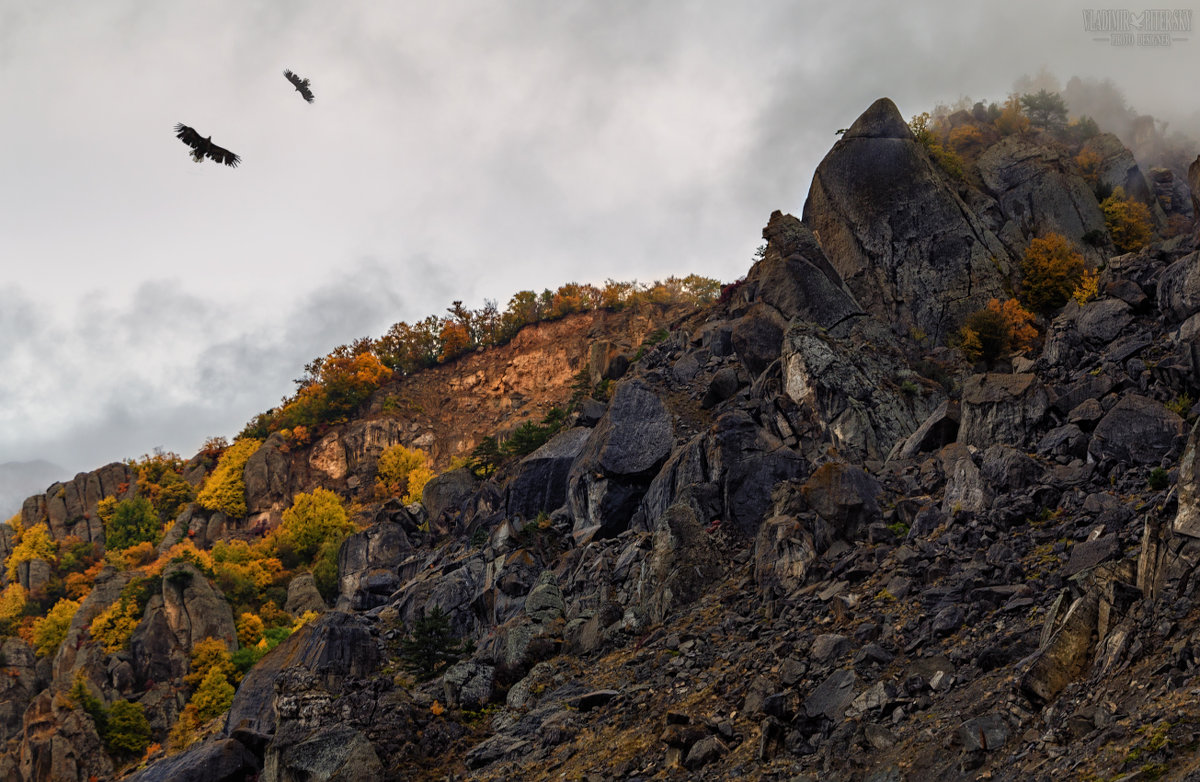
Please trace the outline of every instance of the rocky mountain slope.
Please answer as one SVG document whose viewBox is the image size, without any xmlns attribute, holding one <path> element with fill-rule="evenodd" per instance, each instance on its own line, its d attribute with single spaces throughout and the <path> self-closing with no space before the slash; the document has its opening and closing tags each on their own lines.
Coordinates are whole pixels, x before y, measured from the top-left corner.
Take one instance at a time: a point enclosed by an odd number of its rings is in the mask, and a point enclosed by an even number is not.
<svg viewBox="0 0 1200 782">
<path fill-rule="evenodd" d="M 350 502 L 360 526 L 337 551 L 336 596 L 327 604 L 306 575 L 287 586 L 287 613 L 321 612 L 269 651 L 241 679 L 230 705 L 181 753 L 152 747 L 140 758 L 113 761 L 75 683 L 81 675 L 104 705 L 138 702 L 163 746 L 190 693 L 182 681 L 206 637 L 238 647 L 234 616 L 220 586 L 189 560 L 166 564 L 125 648 L 110 652 L 95 639 L 95 617 L 127 595 L 132 572 L 105 568 L 50 658 L 15 636 L 4 641 L 0 698 L 0 777 L 11 780 L 660 779 L 1187 779 L 1200 772 L 1200 612 L 1193 575 L 1200 558 L 1200 437 L 1193 400 L 1200 397 L 1200 258 L 1194 234 L 1165 237 L 1170 216 L 1197 214 L 1200 170 L 1154 189 L 1125 149 L 1100 138 L 1099 184 L 1142 182 L 1159 237 L 1136 252 L 1116 252 L 1095 192 L 1069 150 L 1044 133 L 991 138 L 960 178 L 947 174 L 884 98 L 846 131 L 819 168 L 801 219 L 776 211 L 765 228 L 763 257 L 710 308 L 671 315 L 667 338 L 637 350 L 657 322 L 592 314 L 525 331 L 515 342 L 382 387 L 356 415 L 302 446 L 274 434 L 245 461 L 243 516 L 184 506 L 159 550 L 190 539 L 199 550 L 279 526 L 296 493 L 326 488 Z M 1049 312 L 1036 347 L 988 366 L 949 346 L 966 317 L 1019 287 L 1018 270 L 1031 240 L 1052 231 L 1079 246 L 1099 273 L 1096 297 Z M 413 506 L 372 492 L 382 451 L 395 443 L 430 448 L 442 467 L 489 435 L 506 433 L 569 398 L 583 376 L 592 387 L 610 378 L 611 391 L 577 405 L 565 428 L 536 451 L 482 478 L 463 468 L 438 475 Z M 104 541 L 100 501 L 141 491 L 129 465 L 111 465 L 25 501 L 21 527 L 44 521 L 55 540 Z M 469 646 L 426 681 L 406 667 L 414 634 L 436 610 Z M 12 575 L 30 591 L 49 579 L 49 564 L 34 557 Z M 211 479 L 212 461 L 199 455 L 182 474 L 198 485 Z M 0 537 L 0 556 L 12 556 L 11 531 Z"/>
</svg>

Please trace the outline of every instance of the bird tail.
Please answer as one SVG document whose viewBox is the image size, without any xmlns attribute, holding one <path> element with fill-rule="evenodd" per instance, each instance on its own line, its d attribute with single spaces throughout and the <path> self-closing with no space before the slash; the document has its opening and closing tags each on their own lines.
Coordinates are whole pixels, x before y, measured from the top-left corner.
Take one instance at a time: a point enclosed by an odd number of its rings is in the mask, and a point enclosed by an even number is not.
<svg viewBox="0 0 1200 782">
<path fill-rule="evenodd" d="M 203 161 L 204 156 L 201 151 L 197 150 L 197 151 L 193 153 L 192 158 L 194 162 L 199 163 Z"/>
</svg>

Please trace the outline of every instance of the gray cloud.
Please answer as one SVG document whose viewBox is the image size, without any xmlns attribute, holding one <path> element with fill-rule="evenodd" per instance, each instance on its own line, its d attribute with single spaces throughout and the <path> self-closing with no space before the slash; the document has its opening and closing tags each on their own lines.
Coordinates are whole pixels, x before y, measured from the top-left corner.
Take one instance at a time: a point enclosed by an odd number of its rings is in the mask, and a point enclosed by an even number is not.
<svg viewBox="0 0 1200 782">
<path fill-rule="evenodd" d="M 799 212 L 815 167 L 843 128 L 875 99 L 888 94 L 908 116 L 963 95 L 1001 99 L 1016 77 L 1045 65 L 1064 81 L 1072 74 L 1114 79 L 1137 108 L 1167 117 L 1197 115 L 1177 93 L 1178 75 L 1196 66 L 1200 39 L 1163 51 L 1119 52 L 1087 38 L 1077 9 L 1048 8 L 1044 2 L 935 3 L 655 2 L 560 3 L 549 0 L 419 2 L 216 0 L 201 14 L 170 4 L 124 0 L 86 5 L 53 1 L 0 4 L 0 79 L 6 99 L 0 130 L 8 151 L 0 167 L 0 460 L 52 459 L 74 471 L 162 446 L 186 452 L 211 434 L 229 434 L 291 389 L 305 362 L 343 342 L 440 311 L 456 298 L 478 307 L 486 296 L 504 304 L 519 289 L 697 272 L 729 280 L 743 274 L 771 209 Z M 244 157 L 238 170 L 191 162 L 170 128 L 187 122 Z M 280 75 L 285 66 L 312 78 L 317 103 L 303 103 Z"/>
</svg>

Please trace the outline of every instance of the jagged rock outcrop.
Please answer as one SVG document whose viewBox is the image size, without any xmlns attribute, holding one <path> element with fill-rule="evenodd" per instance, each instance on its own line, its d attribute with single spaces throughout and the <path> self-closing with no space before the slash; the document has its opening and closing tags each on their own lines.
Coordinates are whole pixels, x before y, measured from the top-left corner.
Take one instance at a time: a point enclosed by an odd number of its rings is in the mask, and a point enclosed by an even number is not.
<svg viewBox="0 0 1200 782">
<path fill-rule="evenodd" d="M 402 582 L 396 566 L 413 547 L 402 525 L 391 520 L 378 522 L 367 529 L 349 536 L 342 544 L 338 556 L 339 594 L 351 609 L 362 610 L 384 604 Z"/>
<path fill-rule="evenodd" d="M 45 493 L 28 498 L 22 505 L 21 522 L 26 527 L 47 521 L 52 536 L 58 540 L 72 535 L 86 541 L 103 541 L 103 525 L 97 512 L 97 502 L 108 496 L 124 499 L 133 496 L 135 477 L 129 465 L 122 463 L 112 463 L 95 471 L 79 474 L 70 481 L 52 484 Z"/>
<path fill-rule="evenodd" d="M 190 670 L 190 652 L 196 644 L 209 637 L 221 641 L 232 651 L 237 648 L 237 637 L 233 613 L 225 597 L 189 562 L 171 563 L 163 570 L 161 592 L 149 599 L 142 619 L 134 633 L 130 646 L 138 676 L 143 681 L 169 681 L 180 678 Z"/>
<path fill-rule="evenodd" d="M 989 298 L 1001 296 L 1012 265 L 1009 251 L 945 181 L 911 133 L 893 102 L 883 97 L 866 110 L 843 135 L 817 168 L 803 213 L 803 221 L 816 234 L 825 253 L 861 306 L 902 333 L 915 328 L 942 342 L 973 311 L 983 306 Z"/>
<path fill-rule="evenodd" d="M 640 380 L 619 383 L 605 415 L 592 431 L 570 470 L 568 494 L 575 535 L 581 541 L 595 535 L 606 536 L 615 534 L 626 528 L 657 471 L 670 454 L 673 444 L 673 430 L 669 412 L 651 389 Z"/>
<path fill-rule="evenodd" d="M 863 320 L 854 323 L 842 339 L 803 322 L 795 322 L 787 333 L 782 356 L 783 388 L 788 397 L 800 407 L 799 416 L 812 436 L 809 447 L 831 445 L 845 458 L 854 461 L 885 458 L 898 442 L 910 436 L 944 398 L 941 386 L 926 382 L 910 370 L 887 330 L 873 321 Z M 906 380 L 910 384 L 908 392 L 904 387 Z"/>
<path fill-rule="evenodd" d="M 1080 153 L 1094 155 L 1100 160 L 1094 167 L 1097 184 L 1102 191 L 1110 192 L 1118 187 L 1123 188 L 1127 196 L 1147 203 L 1151 194 L 1144 176 L 1134 156 L 1133 152 L 1126 148 L 1116 135 L 1109 133 L 1102 133 L 1086 141 Z"/>
<path fill-rule="evenodd" d="M 1022 253 L 1030 238 L 1052 232 L 1061 234 L 1082 247 L 1082 237 L 1092 231 L 1105 231 L 1104 218 L 1094 194 L 1085 182 L 1073 172 L 1073 166 L 1063 153 L 1013 135 L 991 147 L 979 157 L 977 168 L 986 190 L 997 202 L 1006 221 L 996 234 L 1007 246 L 1014 257 Z M 1134 175 L 1142 184 L 1142 193 L 1147 189 L 1134 164 Z"/>
<path fill-rule="evenodd" d="M 1122 397 L 1113 408 L 1106 413 L 1094 430 L 1088 451 L 1096 461 L 1114 461 L 1134 465 L 1158 465 L 1167 454 L 1181 442 L 1185 431 L 1183 419 L 1160 403 L 1136 394 L 1130 394 Z"/>
<path fill-rule="evenodd" d="M 1012 374 L 988 373 L 970 376 L 963 382 L 962 413 L 958 442 L 982 448 L 998 443 L 1016 446 L 1022 445 L 1049 411 L 1049 394 L 1034 374 Z"/>
<path fill-rule="evenodd" d="M 129 778 L 129 782 L 238 782 L 254 776 L 261 768 L 258 758 L 240 742 L 231 738 L 221 738 L 194 746 L 181 753 L 166 758 Z"/>
<path fill-rule="evenodd" d="M 111 778 L 114 766 L 104 750 L 92 719 L 81 710 L 68 708 L 56 702 L 50 691 L 44 690 L 34 700 L 24 714 L 23 740 L 21 744 L 18 771 L 23 780 L 50 780 L 68 782 L 90 782 L 94 779 Z"/>
<path fill-rule="evenodd" d="M 794 216 L 775 210 L 762 234 L 767 243 L 763 258 L 754 265 L 737 291 L 737 299 L 745 303 L 758 302 L 771 306 L 786 320 L 801 319 L 825 328 L 832 328 L 847 319 L 864 314 L 836 270 L 830 263 L 812 231 Z"/>
</svg>

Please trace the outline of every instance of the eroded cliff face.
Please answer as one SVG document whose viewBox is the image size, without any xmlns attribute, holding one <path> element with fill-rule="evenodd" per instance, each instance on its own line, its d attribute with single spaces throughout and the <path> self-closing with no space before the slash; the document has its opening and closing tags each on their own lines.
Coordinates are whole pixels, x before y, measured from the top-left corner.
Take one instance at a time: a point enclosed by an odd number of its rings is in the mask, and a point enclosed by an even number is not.
<svg viewBox="0 0 1200 782">
<path fill-rule="evenodd" d="M 246 465 L 247 519 L 185 509 L 181 531 L 202 547 L 276 523 L 294 493 L 323 486 L 356 503 L 362 528 L 341 546 L 335 604 L 324 606 L 310 578 L 293 581 L 286 605 L 324 611 L 260 661 L 240 683 L 231 709 L 209 738 L 179 755 L 152 756 L 136 780 L 515 778 L 1043 779 L 1192 772 L 1200 714 L 1190 694 L 1200 662 L 1195 570 L 1198 426 L 1188 402 L 1200 387 L 1200 299 L 1192 287 L 1200 256 L 1186 238 L 1156 243 L 1139 253 L 1106 258 L 1096 301 L 1069 304 L 1044 324 L 1045 340 L 1010 366 L 974 367 L 940 343 L 966 313 L 1003 290 L 1022 242 L 1048 225 L 1074 236 L 1093 229 L 1096 202 L 1047 139 L 1002 140 L 979 157 L 985 191 L 967 192 L 944 181 L 888 100 L 873 104 L 822 164 L 802 221 L 778 211 L 768 219 L 763 257 L 717 304 L 694 313 L 593 313 L 526 329 L 511 343 L 387 385 L 351 420 L 302 445 L 272 436 Z M 3 644 L 10 677 L 0 688 L 0 777 L 24 780 L 114 778 L 89 717 L 56 698 L 80 674 L 106 702 L 121 697 L 143 703 L 160 738 L 182 708 L 177 679 L 201 634 L 236 643 L 228 606 L 200 571 L 180 566 L 148 602 L 130 650 L 108 655 L 88 637 L 89 622 L 122 593 L 129 576 L 107 572 L 81 608 L 51 664 L 15 638 Z M 612 394 L 579 404 L 562 432 L 537 451 L 483 479 L 461 470 L 441 475 L 418 507 L 373 497 L 376 458 L 394 442 L 431 449 L 439 463 L 571 399 L 578 377 L 614 380 Z M 399 666 L 402 639 L 435 606 L 475 648 L 427 682 L 415 682 Z M 49 515 L 50 493 L 26 504 L 34 518 Z M 638 352 L 644 336 L 667 323 L 668 336 Z M 1125 164 L 1109 149 L 1113 177 Z"/>
</svg>

